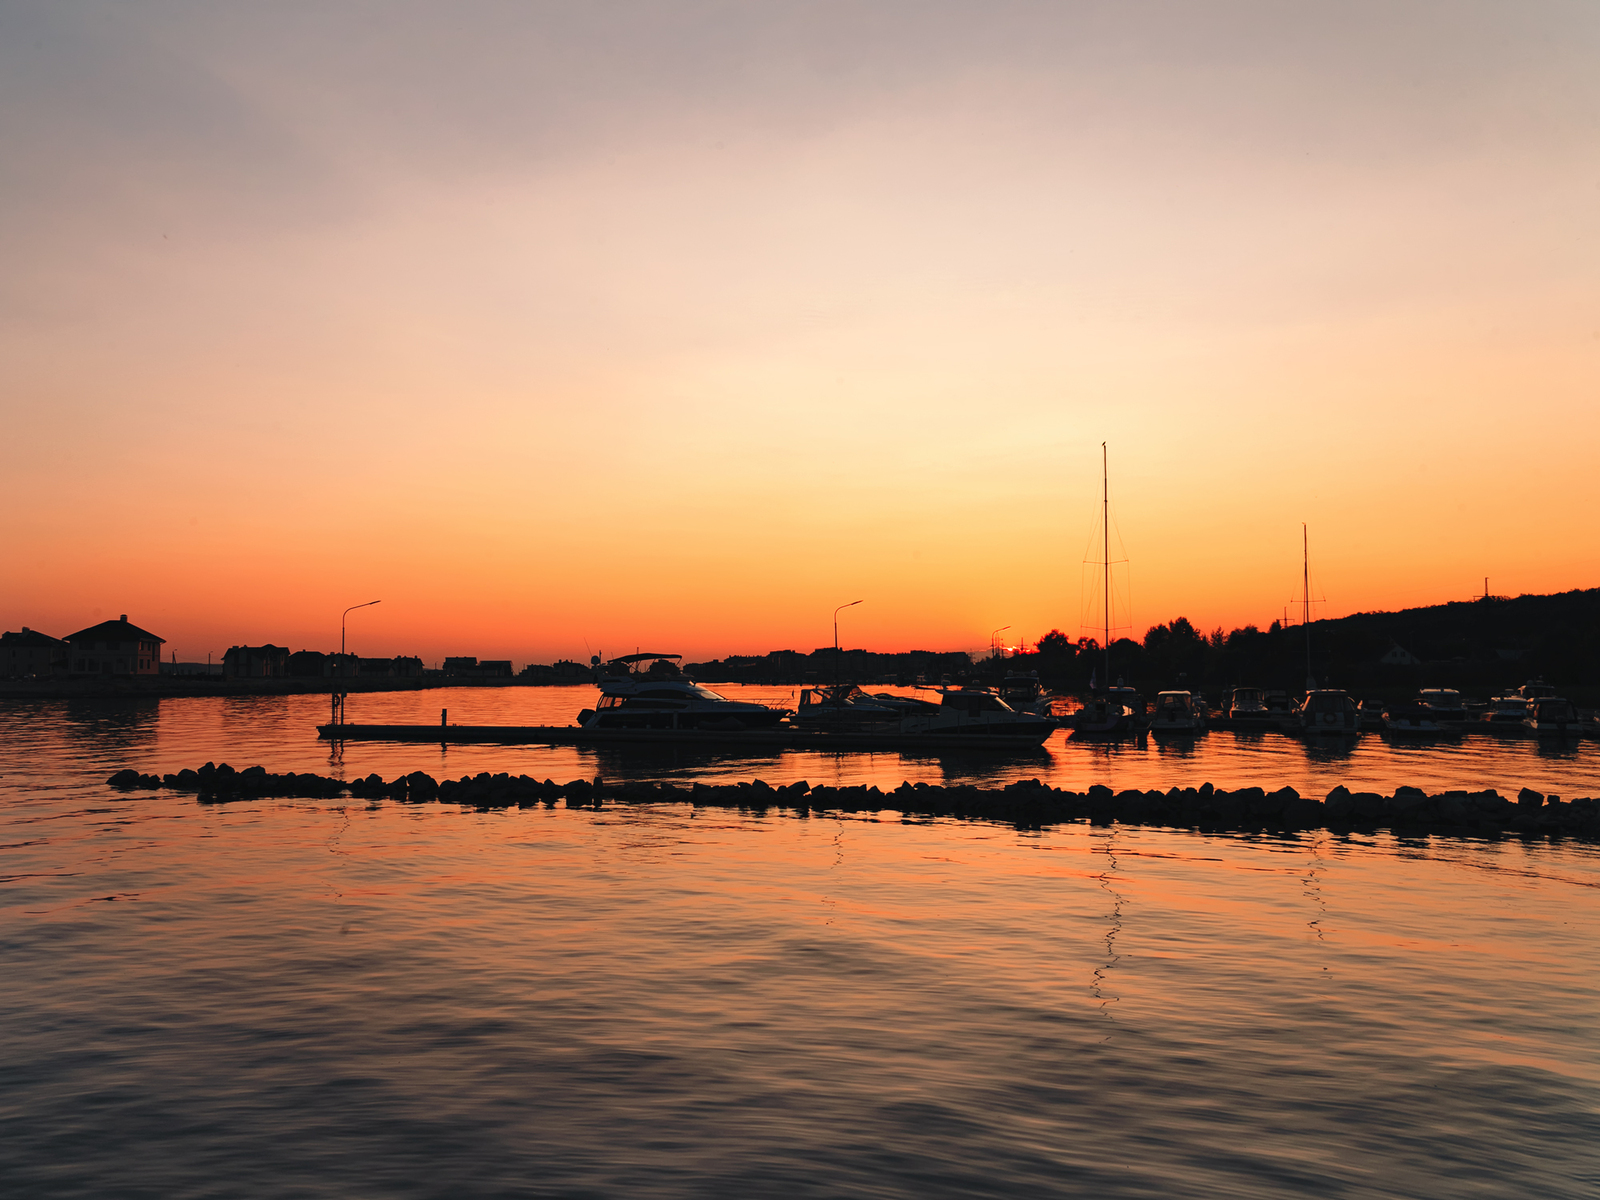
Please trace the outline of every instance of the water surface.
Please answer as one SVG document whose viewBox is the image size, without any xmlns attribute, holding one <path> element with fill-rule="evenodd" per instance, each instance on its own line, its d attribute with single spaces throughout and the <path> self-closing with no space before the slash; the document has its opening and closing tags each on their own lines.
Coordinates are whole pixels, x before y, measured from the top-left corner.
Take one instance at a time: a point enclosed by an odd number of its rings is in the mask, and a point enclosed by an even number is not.
<svg viewBox="0 0 1600 1200">
<path fill-rule="evenodd" d="M 814 782 L 1037 776 L 1066 784 L 1311 783 L 1319 790 L 1407 762 L 1413 783 L 1483 768 L 1493 783 L 1583 794 L 1588 757 L 1546 758 L 1526 744 L 1461 745 L 1432 760 L 1367 740 L 1327 763 L 1287 740 L 1210 734 L 1186 757 L 1132 747 L 1110 754 L 1055 742 L 1030 763 L 788 754 L 753 760 L 603 757 L 569 748 L 325 745 L 306 735 L 327 698 L 13 706 L 0 713 L 0 1038 L 0 1176 L 8 1196 L 323 1196 L 1081 1196 L 1592 1197 L 1600 1188 L 1600 854 L 1587 843 L 1362 836 L 1203 836 L 1186 830 L 1071 824 L 1040 831 L 884 814 L 805 819 L 659 805 L 589 811 L 265 800 L 209 805 L 162 792 L 120 795 L 100 782 L 113 766 L 167 771 L 211 759 L 274 769 L 459 773 L 504 769 L 551 777 L 808 777 Z M 573 693 L 521 690 L 356 696 L 351 719 L 484 719 L 542 720 Z"/>
</svg>

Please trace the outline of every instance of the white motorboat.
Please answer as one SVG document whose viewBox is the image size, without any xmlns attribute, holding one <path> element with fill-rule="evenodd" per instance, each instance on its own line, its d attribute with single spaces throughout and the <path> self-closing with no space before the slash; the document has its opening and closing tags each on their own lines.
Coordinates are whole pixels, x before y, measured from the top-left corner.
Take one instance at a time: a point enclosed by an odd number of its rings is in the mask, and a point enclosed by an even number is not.
<svg viewBox="0 0 1600 1200">
<path fill-rule="evenodd" d="M 579 726 L 595 730 L 654 730 L 724 732 L 772 729 L 787 716 L 790 710 L 730 699 L 696 683 L 681 672 L 678 654 L 641 653 L 612 660 L 601 669 L 598 681 L 601 694 L 595 709 L 579 713 Z M 638 669 L 643 662 L 650 662 L 649 668 Z"/>
<path fill-rule="evenodd" d="M 1527 703 L 1520 695 L 1508 694 L 1492 698 L 1487 709 L 1479 716 L 1478 729 L 1487 732 L 1521 732 L 1528 707 Z"/>
<path fill-rule="evenodd" d="M 905 716 L 900 723 L 900 733 L 908 736 L 958 740 L 965 737 L 988 740 L 997 738 L 1014 739 L 1018 745 L 1042 744 L 1059 724 L 1054 718 L 1015 710 L 994 692 L 986 688 L 969 686 L 958 689 L 944 689 L 936 712 Z"/>
<path fill-rule="evenodd" d="M 997 694 L 1007 703 L 1018 712 L 1028 712 L 1045 717 L 1053 716 L 1051 697 L 1041 685 L 1037 672 L 1007 672 Z"/>
<path fill-rule="evenodd" d="M 1356 735 L 1360 729 L 1360 710 L 1354 699 L 1341 689 L 1313 689 L 1308 692 L 1297 710 L 1299 727 L 1305 734 L 1328 735 Z"/>
<path fill-rule="evenodd" d="M 1523 723 L 1525 728 L 1541 738 L 1564 738 L 1577 739 L 1583 736 L 1585 727 L 1574 704 L 1570 701 L 1557 696 L 1547 696 L 1532 700 L 1528 705 Z"/>
<path fill-rule="evenodd" d="M 1107 738 L 1124 736 L 1132 732 L 1132 715 L 1120 701 L 1106 695 L 1097 695 L 1090 698 L 1067 719 L 1076 738 Z"/>
<path fill-rule="evenodd" d="M 1194 735 L 1204 730 L 1206 721 L 1204 708 L 1189 691 L 1164 691 L 1157 694 L 1150 719 L 1149 731 L 1153 735 Z"/>
<path fill-rule="evenodd" d="M 1461 725 L 1468 721 L 1468 714 L 1459 691 L 1454 689 L 1429 688 L 1419 691 L 1418 701 L 1427 706 L 1432 713 L 1435 721 L 1450 725 Z"/>
<path fill-rule="evenodd" d="M 1382 722 L 1385 732 L 1398 736 L 1419 737 L 1439 737 L 1458 732 L 1457 723 L 1442 720 L 1432 706 L 1422 701 L 1418 700 L 1389 706 L 1382 714 Z"/>
<path fill-rule="evenodd" d="M 1229 690 L 1226 707 L 1226 715 L 1229 720 L 1244 723 L 1270 723 L 1273 714 L 1267 703 L 1266 694 L 1263 689 L 1252 687 L 1235 687 Z"/>
<path fill-rule="evenodd" d="M 833 686 L 805 688 L 800 693 L 798 710 L 791 721 L 799 727 L 814 730 L 876 732 L 898 731 L 902 720 L 907 716 L 937 712 L 940 705 L 916 698 L 895 696 L 886 693 L 870 696 L 855 684 L 838 684 Z"/>
</svg>

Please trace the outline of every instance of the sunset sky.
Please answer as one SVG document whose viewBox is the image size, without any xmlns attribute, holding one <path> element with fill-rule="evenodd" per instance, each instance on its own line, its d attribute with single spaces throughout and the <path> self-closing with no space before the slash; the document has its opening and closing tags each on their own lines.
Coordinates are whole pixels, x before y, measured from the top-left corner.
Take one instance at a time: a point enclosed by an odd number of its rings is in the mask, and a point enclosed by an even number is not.
<svg viewBox="0 0 1600 1200">
<path fill-rule="evenodd" d="M 548 661 L 646 647 L 700 657 L 828 645 L 837 604 L 844 643 L 878 650 L 984 648 L 995 626 L 1030 638 L 1099 621 L 1084 595 L 1106 441 L 1122 558 L 1117 624 L 1267 625 L 1298 594 L 1304 521 L 1321 617 L 1467 598 L 1600 586 L 1600 4 L 1574 3 L 540 3 L 0 3 L 0 626 L 63 634 L 124 611 L 188 660 L 241 643 L 335 649 L 343 607 L 382 598 L 350 621 L 354 650 Z"/>
</svg>

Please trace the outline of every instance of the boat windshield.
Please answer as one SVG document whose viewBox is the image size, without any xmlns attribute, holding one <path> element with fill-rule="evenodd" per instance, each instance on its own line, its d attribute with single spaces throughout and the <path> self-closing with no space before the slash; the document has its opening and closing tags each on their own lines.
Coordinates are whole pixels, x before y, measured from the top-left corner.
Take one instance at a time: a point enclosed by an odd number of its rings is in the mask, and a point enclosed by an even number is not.
<svg viewBox="0 0 1600 1200">
<path fill-rule="evenodd" d="M 688 691 L 699 698 L 718 701 L 725 701 L 727 698 L 713 690 L 698 684 L 689 685 Z"/>
</svg>

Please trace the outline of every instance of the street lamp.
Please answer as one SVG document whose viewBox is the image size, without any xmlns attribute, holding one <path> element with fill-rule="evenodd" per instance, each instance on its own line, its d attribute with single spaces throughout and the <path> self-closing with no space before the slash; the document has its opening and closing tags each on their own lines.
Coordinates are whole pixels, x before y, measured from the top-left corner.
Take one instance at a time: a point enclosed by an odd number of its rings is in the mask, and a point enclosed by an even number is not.
<svg viewBox="0 0 1600 1200">
<path fill-rule="evenodd" d="M 991 657 L 996 657 L 996 635 L 1001 632 L 1008 630 L 1011 626 L 1007 625 L 994 630 L 991 634 Z"/>
<path fill-rule="evenodd" d="M 845 608 L 854 606 L 863 602 L 861 599 L 837 607 L 833 613 L 834 643 L 836 667 L 836 683 L 840 681 L 839 676 L 841 672 L 841 660 L 838 636 L 838 614 Z"/>
<path fill-rule="evenodd" d="M 345 655 L 345 619 L 349 612 L 359 608 L 371 606 L 381 602 L 380 600 L 375 600 L 370 602 L 354 605 L 344 611 L 341 617 L 341 656 Z"/>
</svg>

